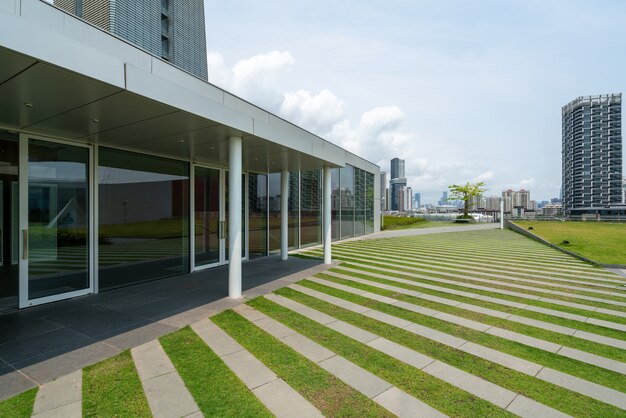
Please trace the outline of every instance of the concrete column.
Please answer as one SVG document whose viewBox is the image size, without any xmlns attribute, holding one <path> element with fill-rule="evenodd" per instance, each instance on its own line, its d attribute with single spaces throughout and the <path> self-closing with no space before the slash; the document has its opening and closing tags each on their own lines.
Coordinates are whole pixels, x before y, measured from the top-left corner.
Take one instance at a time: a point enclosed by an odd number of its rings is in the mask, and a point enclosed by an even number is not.
<svg viewBox="0 0 626 418">
<path fill-rule="evenodd" d="M 233 136 L 229 138 L 229 194 L 228 230 L 229 246 L 229 297 L 234 299 L 241 298 L 242 280 L 241 270 L 242 248 L 242 172 L 242 138 Z"/>
<path fill-rule="evenodd" d="M 330 167 L 324 167 L 323 174 L 323 237 L 324 259 L 324 264 L 331 264 L 332 259 L 331 250 L 332 235 L 331 228 L 331 171 Z"/>
<path fill-rule="evenodd" d="M 288 260 L 288 220 L 289 182 L 289 170 L 282 170 L 281 175 L 281 260 Z"/>
</svg>

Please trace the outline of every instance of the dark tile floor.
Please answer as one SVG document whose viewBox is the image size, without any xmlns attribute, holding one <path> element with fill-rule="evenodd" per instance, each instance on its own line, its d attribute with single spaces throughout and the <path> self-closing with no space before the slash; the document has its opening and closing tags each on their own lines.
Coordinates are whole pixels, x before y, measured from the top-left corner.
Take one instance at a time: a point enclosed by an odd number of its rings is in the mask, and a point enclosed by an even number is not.
<svg viewBox="0 0 626 418">
<path fill-rule="evenodd" d="M 0 401 L 36 385 L 41 384 L 111 356 L 123 350 L 143 343 L 242 302 L 228 299 L 228 265 L 200 272 L 177 276 L 92 295 L 30 308 L 0 315 Z M 320 261 L 292 257 L 286 261 L 281 261 L 278 256 L 270 256 L 243 263 L 242 268 L 244 298 L 264 294 L 326 268 Z"/>
</svg>

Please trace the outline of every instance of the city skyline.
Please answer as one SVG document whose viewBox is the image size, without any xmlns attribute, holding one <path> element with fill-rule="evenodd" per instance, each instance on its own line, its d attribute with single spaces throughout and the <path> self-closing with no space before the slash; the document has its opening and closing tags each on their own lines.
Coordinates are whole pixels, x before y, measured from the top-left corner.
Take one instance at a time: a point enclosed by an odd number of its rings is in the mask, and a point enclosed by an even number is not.
<svg viewBox="0 0 626 418">
<path fill-rule="evenodd" d="M 407 183 L 422 193 L 421 202 L 435 202 L 449 184 L 486 180 L 487 194 L 499 195 L 505 189 L 530 189 L 539 201 L 558 197 L 561 184 L 561 106 L 578 96 L 626 92 L 626 81 L 619 70 L 625 67 L 626 3 L 569 1 L 511 3 L 494 1 L 448 4 L 400 1 L 393 4 L 344 2 L 255 3 L 236 1 L 211 5 L 211 13 L 207 13 L 207 44 L 209 52 L 209 81 L 228 89 L 380 165 L 382 171 L 390 172 L 389 162 L 392 157 L 405 158 Z M 237 26 L 229 25 L 229 16 L 246 9 Z M 606 28 L 611 28 L 611 36 L 606 36 Z"/>
</svg>

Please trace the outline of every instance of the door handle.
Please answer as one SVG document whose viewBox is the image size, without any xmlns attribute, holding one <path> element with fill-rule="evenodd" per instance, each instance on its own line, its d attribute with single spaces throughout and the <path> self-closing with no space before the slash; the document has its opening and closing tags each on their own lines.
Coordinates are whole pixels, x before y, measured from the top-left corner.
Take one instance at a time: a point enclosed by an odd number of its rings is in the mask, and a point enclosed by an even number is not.
<svg viewBox="0 0 626 418">
<path fill-rule="evenodd" d="M 23 228 L 22 233 L 22 240 L 23 244 L 22 259 L 27 261 L 28 257 L 28 230 Z"/>
</svg>

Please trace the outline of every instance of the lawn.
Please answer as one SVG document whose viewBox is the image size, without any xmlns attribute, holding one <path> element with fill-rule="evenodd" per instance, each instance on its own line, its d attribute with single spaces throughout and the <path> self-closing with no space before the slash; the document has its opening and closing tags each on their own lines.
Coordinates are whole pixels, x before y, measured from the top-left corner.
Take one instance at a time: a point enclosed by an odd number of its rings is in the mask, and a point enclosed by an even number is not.
<svg viewBox="0 0 626 418">
<path fill-rule="evenodd" d="M 271 416 L 273 411 L 257 392 L 241 380 L 227 358 L 238 353 L 235 348 L 219 353 L 237 343 L 325 416 L 378 417 L 397 415 L 406 405 L 396 409 L 383 394 L 407 401 L 414 409 L 418 403 L 453 417 L 554 416 L 558 412 L 577 417 L 626 417 L 626 278 L 588 264 L 512 231 L 485 230 L 333 243 L 333 258 L 343 263 L 262 297 L 246 301 L 248 308 L 223 311 L 209 318 L 232 342 L 218 342 L 216 334 L 196 334 L 197 327 L 186 327 L 158 339 L 160 344 L 204 416 Z M 129 350 L 83 370 L 83 416 L 150 416 L 154 393 L 145 392 Z M 33 409 L 37 388 L 0 403 L 0 416 L 28 416 Z M 368 386 L 375 383 L 376 378 L 392 388 L 372 395 Z M 317 258 L 322 250 L 311 248 L 302 255 Z M 336 364 L 352 366 L 343 371 Z"/>
<path fill-rule="evenodd" d="M 617 264 L 626 265 L 626 223 L 569 222 L 551 221 L 516 221 L 515 223 L 524 229 L 533 228 L 531 232 L 558 246 L 576 253 L 602 264 Z"/>
<path fill-rule="evenodd" d="M 383 226 L 382 229 L 385 230 L 419 229 L 426 228 L 466 225 L 466 224 L 444 221 L 429 221 L 422 218 L 404 217 L 388 216 L 384 216 Z"/>
</svg>

